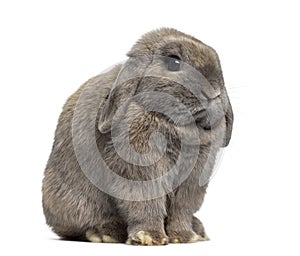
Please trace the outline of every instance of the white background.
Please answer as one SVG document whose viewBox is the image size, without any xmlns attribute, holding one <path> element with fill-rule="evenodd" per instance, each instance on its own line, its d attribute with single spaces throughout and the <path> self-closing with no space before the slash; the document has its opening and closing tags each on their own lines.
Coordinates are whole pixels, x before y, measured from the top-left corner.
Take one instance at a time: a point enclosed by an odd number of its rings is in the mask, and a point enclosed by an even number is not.
<svg viewBox="0 0 300 256">
<path fill-rule="evenodd" d="M 0 230 L 1 242 L 0 255 L 9 255 L 41 253 L 45 255 L 151 255 L 155 254 L 174 255 L 178 254 L 193 255 L 299 255 L 300 206 L 299 125 L 299 68 L 300 50 L 299 27 L 300 21 L 297 1 L 154 1 L 28 1 L 11 1 L 0 2 L 0 99 L 1 191 Z M 41 204 L 41 184 L 44 168 L 51 149 L 55 127 L 61 108 L 67 97 L 89 78 L 115 63 L 124 60 L 127 52 L 136 40 L 144 33 L 163 26 L 173 27 L 196 37 L 215 48 L 219 53 L 226 83 L 236 115 L 232 140 L 224 155 L 222 164 L 210 185 L 205 202 L 198 215 L 204 223 L 211 241 L 185 245 L 170 245 L 163 247 L 134 247 L 123 245 L 99 244 L 59 241 L 45 224 Z"/>
</svg>

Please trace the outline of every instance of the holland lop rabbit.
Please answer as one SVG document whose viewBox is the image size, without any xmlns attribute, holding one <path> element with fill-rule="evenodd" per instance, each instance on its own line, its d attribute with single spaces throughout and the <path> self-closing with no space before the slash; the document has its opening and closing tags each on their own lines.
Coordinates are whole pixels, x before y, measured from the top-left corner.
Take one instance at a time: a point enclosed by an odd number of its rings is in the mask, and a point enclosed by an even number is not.
<svg viewBox="0 0 300 256">
<path fill-rule="evenodd" d="M 145 34 L 129 51 L 127 61 L 87 81 L 68 99 L 58 121 L 53 148 L 46 167 L 42 190 L 43 194 L 43 208 L 47 223 L 61 238 L 94 242 L 125 243 L 135 245 L 163 245 L 169 243 L 188 243 L 208 239 L 202 224 L 194 215 L 202 204 L 218 151 L 230 142 L 233 120 L 233 113 L 225 87 L 220 64 L 217 54 L 213 49 L 195 38 L 173 29 L 163 28 Z"/>
</svg>

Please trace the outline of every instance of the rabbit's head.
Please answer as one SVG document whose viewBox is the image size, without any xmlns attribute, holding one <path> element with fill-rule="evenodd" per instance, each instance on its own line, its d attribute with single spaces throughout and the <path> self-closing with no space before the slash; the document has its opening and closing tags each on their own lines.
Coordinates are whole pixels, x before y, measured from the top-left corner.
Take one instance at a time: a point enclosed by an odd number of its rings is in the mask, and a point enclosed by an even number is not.
<svg viewBox="0 0 300 256">
<path fill-rule="evenodd" d="M 117 117 L 116 113 L 121 111 L 123 116 L 135 116 L 135 111 L 129 106 L 133 104 L 146 111 L 157 112 L 157 115 L 164 116 L 167 121 L 174 122 L 178 125 L 187 127 L 192 123 L 206 130 L 214 129 L 224 118 L 226 123 L 225 140 L 222 146 L 227 146 L 231 137 L 233 118 L 233 114 L 229 99 L 225 87 L 221 67 L 217 53 L 210 47 L 195 38 L 173 29 L 159 29 L 144 35 L 133 47 L 128 54 L 129 59 L 124 63 L 115 82 L 112 87 L 108 98 L 100 115 L 99 123 L 98 127 L 101 133 L 106 133 L 110 131 L 113 119 Z"/>
</svg>

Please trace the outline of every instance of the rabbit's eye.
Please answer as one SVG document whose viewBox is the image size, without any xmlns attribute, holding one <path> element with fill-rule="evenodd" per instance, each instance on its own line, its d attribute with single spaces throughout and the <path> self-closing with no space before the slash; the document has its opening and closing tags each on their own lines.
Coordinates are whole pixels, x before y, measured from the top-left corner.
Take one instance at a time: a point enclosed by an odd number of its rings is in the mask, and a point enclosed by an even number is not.
<svg viewBox="0 0 300 256">
<path fill-rule="evenodd" d="M 168 70 L 171 71 L 179 71 L 180 67 L 180 60 L 181 60 L 178 56 L 174 55 L 169 55 L 168 58 L 169 56 L 168 61 Z"/>
</svg>

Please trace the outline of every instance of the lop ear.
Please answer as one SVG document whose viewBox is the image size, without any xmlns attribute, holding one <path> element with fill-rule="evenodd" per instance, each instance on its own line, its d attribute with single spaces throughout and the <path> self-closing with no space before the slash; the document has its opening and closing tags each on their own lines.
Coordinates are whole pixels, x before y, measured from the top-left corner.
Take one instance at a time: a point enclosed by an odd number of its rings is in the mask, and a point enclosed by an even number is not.
<svg viewBox="0 0 300 256">
<path fill-rule="evenodd" d="M 105 103 L 101 113 L 100 114 L 98 125 L 98 128 L 101 133 L 106 133 L 109 131 L 114 114 L 116 111 L 116 107 L 114 103 L 115 99 L 114 93 L 115 92 L 111 91 Z"/>
<path fill-rule="evenodd" d="M 116 87 L 112 89 L 108 97 L 100 114 L 98 125 L 98 128 L 101 133 L 107 133 L 110 131 L 113 118 L 117 111 L 120 107 L 125 107 L 125 109 L 128 104 L 128 101 L 135 93 L 138 83 L 138 82 L 130 80 L 129 80 L 122 84 L 116 86 Z"/>
<path fill-rule="evenodd" d="M 121 106 L 124 111 L 123 107 L 127 107 L 130 98 L 135 95 L 138 85 L 143 77 L 145 70 L 151 58 L 143 56 L 138 56 L 129 58 L 123 65 L 116 79 L 113 83 L 112 88 L 108 97 L 101 112 L 99 117 L 98 128 L 101 133 L 107 133 L 110 131 L 113 118 L 117 111 Z"/>
<path fill-rule="evenodd" d="M 228 103 L 226 113 L 225 112 L 226 129 L 224 141 L 223 146 L 224 147 L 228 146 L 229 143 L 231 138 L 233 123 L 234 118 L 233 113 L 232 107 L 230 102 L 228 98 Z"/>
</svg>

